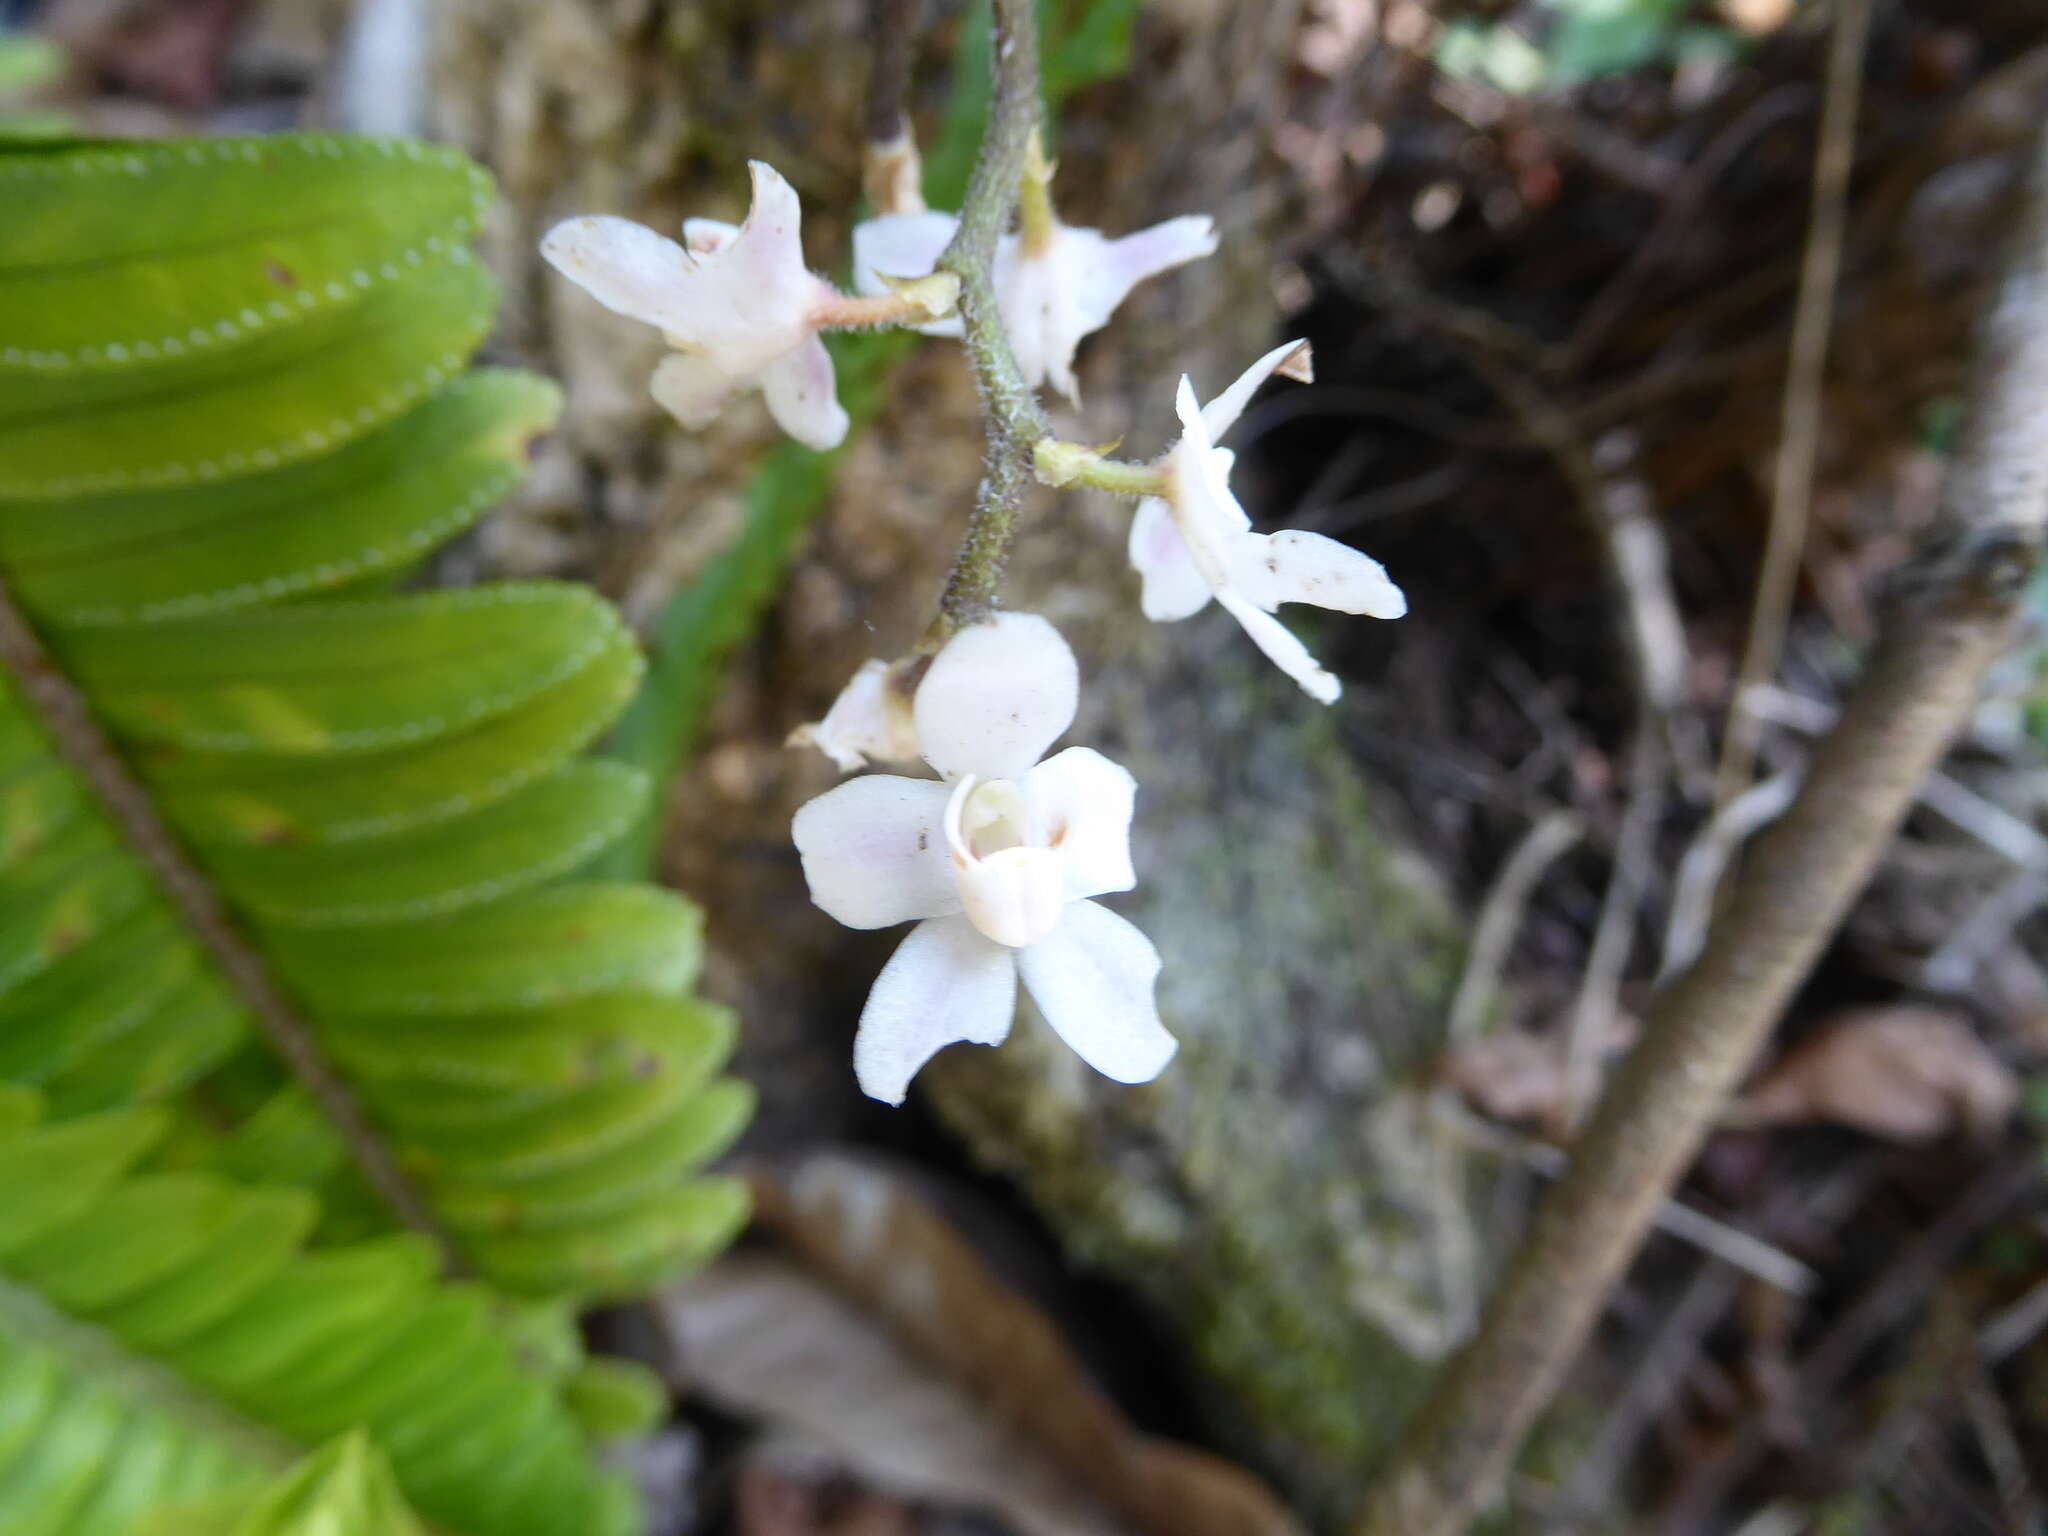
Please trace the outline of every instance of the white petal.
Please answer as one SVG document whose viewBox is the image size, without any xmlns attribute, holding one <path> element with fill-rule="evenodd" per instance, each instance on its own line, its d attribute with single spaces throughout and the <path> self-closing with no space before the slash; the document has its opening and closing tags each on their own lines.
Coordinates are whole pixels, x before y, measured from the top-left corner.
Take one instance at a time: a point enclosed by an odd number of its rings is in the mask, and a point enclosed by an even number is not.
<svg viewBox="0 0 2048 1536">
<path fill-rule="evenodd" d="M 1164 500 L 1148 497 L 1140 502 L 1132 523 L 1128 547 L 1130 562 L 1141 578 L 1141 608 L 1147 618 L 1159 623 L 1187 618 L 1208 604 L 1212 591 L 1182 537 Z"/>
<path fill-rule="evenodd" d="M 684 300 L 663 323 L 664 331 L 677 349 L 706 355 L 736 379 L 753 379 L 770 363 L 810 340 L 815 330 L 812 315 L 835 291 L 805 267 L 800 242 L 800 212 L 794 191 L 770 166 L 751 161 L 752 202 L 746 222 L 736 229 L 707 219 L 686 221 L 686 235 L 700 237 L 705 248 L 690 253 Z"/>
<path fill-rule="evenodd" d="M 1077 274 L 1077 306 L 1084 317 L 1093 317 L 1086 331 L 1099 329 L 1141 281 L 1215 252 L 1218 246 L 1213 221 L 1205 215 L 1192 215 L 1169 220 L 1115 240 L 1104 240 L 1090 252 L 1087 264 Z"/>
<path fill-rule="evenodd" d="M 793 439 L 822 452 L 836 447 L 844 440 L 851 421 L 836 396 L 836 380 L 832 358 L 821 340 L 814 333 L 793 350 L 769 362 L 758 375 L 770 414 Z"/>
<path fill-rule="evenodd" d="M 685 246 L 693 255 L 701 257 L 716 254 L 728 248 L 740 235 L 741 227 L 724 221 L 702 218 L 688 218 L 683 221 L 682 228 Z"/>
<path fill-rule="evenodd" d="M 1035 826 L 1034 841 L 1040 836 L 1063 856 L 1065 897 L 1070 901 L 1134 888 L 1136 881 L 1128 844 L 1137 782 L 1126 769 L 1089 747 L 1065 749 L 1032 769 L 1024 778 L 1025 792 Z"/>
<path fill-rule="evenodd" d="M 1216 434 L 1210 430 L 1204 412 L 1188 375 L 1183 373 L 1176 388 L 1175 405 L 1177 415 L 1183 426 L 1182 445 L 1205 453 L 1213 447 Z"/>
<path fill-rule="evenodd" d="M 551 265 L 613 311 L 672 331 L 690 322 L 689 286 L 696 268 L 680 244 L 628 219 L 600 215 L 570 218 L 554 225 L 540 243 L 540 252 Z"/>
<path fill-rule="evenodd" d="M 790 746 L 814 746 L 844 771 L 853 772 L 871 760 L 912 762 L 918 756 L 907 696 L 892 685 L 895 665 L 876 658 L 863 663 L 832 703 L 822 720 L 797 727 L 785 743 Z"/>
<path fill-rule="evenodd" d="M 891 291 L 881 276 L 915 278 L 929 275 L 957 228 L 958 218 L 941 212 L 882 215 L 855 225 L 852 238 L 854 287 L 859 294 L 878 297 Z M 957 316 L 916 326 L 923 335 L 961 337 L 962 321 Z"/>
<path fill-rule="evenodd" d="M 877 978 L 865 1006 L 854 1045 L 854 1068 L 863 1093 L 886 1103 L 900 1104 L 915 1073 L 943 1047 L 959 1041 L 996 1046 L 1007 1036 L 1014 1015 L 1017 971 L 1013 952 L 984 938 L 962 917 L 944 917 L 922 922 L 903 941 Z"/>
<path fill-rule="evenodd" d="M 1393 620 L 1406 614 L 1406 598 L 1378 562 L 1333 539 L 1302 530 L 1284 530 L 1271 535 L 1242 533 L 1233 538 L 1230 555 L 1230 586 L 1254 604 L 1269 612 L 1284 602 L 1302 603 L 1336 611 Z"/>
<path fill-rule="evenodd" d="M 751 197 L 748 216 L 721 255 L 729 256 L 736 267 L 745 267 L 765 301 L 779 302 L 794 294 L 811 295 L 818 282 L 805 265 L 801 245 L 800 202 L 792 186 L 771 166 L 758 160 L 749 162 Z"/>
<path fill-rule="evenodd" d="M 914 718 L 920 750 L 934 769 L 949 777 L 1019 778 L 1071 724 L 1078 706 L 1078 669 L 1071 650 L 1053 626 L 1036 614 L 1006 611 L 987 623 L 969 625 L 952 638 L 935 658 L 914 700 Z"/>
<path fill-rule="evenodd" d="M 852 233 L 854 283 L 858 292 L 876 297 L 890 290 L 880 277 L 918 278 L 929 274 L 958 229 L 957 216 L 938 212 L 881 215 L 857 224 Z"/>
<path fill-rule="evenodd" d="M 1297 340 L 1282 344 L 1260 358 L 1222 393 L 1201 409 L 1210 442 L 1220 439 L 1237 420 L 1255 392 L 1274 372 L 1285 372 L 1289 376 L 1305 380 L 1308 376 L 1309 350 L 1307 341 Z"/>
<path fill-rule="evenodd" d="M 1318 664 L 1301 641 L 1285 625 L 1227 588 L 1216 593 L 1217 599 L 1238 621 L 1266 656 L 1298 683 L 1311 697 L 1330 705 L 1341 695 L 1341 682 Z"/>
<path fill-rule="evenodd" d="M 992 273 L 1005 332 L 1023 380 L 1032 387 L 1048 382 L 1071 401 L 1076 395 L 1070 360 L 1080 339 L 1092 326 L 1083 325 L 1073 311 L 1072 280 L 1065 265 L 1056 258 L 1072 237 L 1093 232 L 1057 229 L 1053 246 L 1036 257 L 1026 258 L 1016 237 L 1007 237 L 999 246 Z"/>
<path fill-rule="evenodd" d="M 1160 1022 L 1153 993 L 1161 962 L 1154 946 L 1134 925 L 1092 901 L 1071 903 L 1059 928 L 1045 940 L 1017 953 L 1018 967 L 1025 985 L 1046 1020 L 1070 1047 L 1097 1071 L 1117 1082 L 1136 1083 L 1154 1079 L 1175 1053 L 1176 1043 Z"/>
<path fill-rule="evenodd" d="M 656 402 L 683 426 L 694 429 L 706 425 L 719 414 L 727 399 L 740 383 L 709 359 L 691 354 L 670 353 L 658 364 L 650 380 L 650 391 Z"/>
<path fill-rule="evenodd" d="M 792 832 L 813 902 L 837 921 L 857 929 L 880 928 L 911 920 L 958 912 L 960 903 L 942 826 L 950 788 L 941 782 L 883 775 L 852 779 L 803 805 L 792 822 Z"/>
</svg>

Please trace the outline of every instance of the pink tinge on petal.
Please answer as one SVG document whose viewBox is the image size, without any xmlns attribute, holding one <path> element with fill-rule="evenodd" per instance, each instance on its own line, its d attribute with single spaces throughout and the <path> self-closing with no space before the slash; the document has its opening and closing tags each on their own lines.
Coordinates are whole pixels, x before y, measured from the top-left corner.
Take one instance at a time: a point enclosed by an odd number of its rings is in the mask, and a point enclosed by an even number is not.
<svg viewBox="0 0 2048 1536">
<path fill-rule="evenodd" d="M 1286 626 L 1233 591 L 1226 589 L 1216 593 L 1219 602 L 1230 612 L 1267 657 L 1319 703 L 1332 704 L 1341 696 L 1341 684 L 1337 678 L 1319 665 L 1304 645 Z"/>
<path fill-rule="evenodd" d="M 1089 900 L 1071 903 L 1059 928 L 1043 941 L 1017 953 L 1017 965 L 1025 987 L 1049 1024 L 1084 1061 L 1108 1078 L 1121 1083 L 1146 1083 L 1160 1074 L 1178 1047 L 1159 1019 L 1154 994 L 1161 959 L 1148 938 L 1125 919 Z"/>
<path fill-rule="evenodd" d="M 960 911 L 961 904 L 943 834 L 943 822 L 949 791 L 945 783 L 887 775 L 872 775 L 851 780 L 806 803 L 796 814 L 791 830 L 813 902 L 834 919 L 855 929 L 872 929 Z"/>
<path fill-rule="evenodd" d="M 914 701 L 913 713 L 920 750 L 934 769 L 950 777 L 1019 778 L 1071 724 L 1078 706 L 1078 669 L 1071 650 L 1053 626 L 1036 614 L 1010 612 L 960 630 L 935 657 Z"/>
<path fill-rule="evenodd" d="M 1036 766 L 1025 776 L 1024 789 L 1034 827 L 1034 840 L 1041 840 L 1061 857 L 1064 896 L 1070 901 L 1132 889 L 1137 881 L 1130 854 L 1130 833 L 1137 782 L 1125 768 L 1090 748 L 1077 747 L 1064 750 Z"/>
<path fill-rule="evenodd" d="M 1133 519 L 1128 546 L 1130 562 L 1141 578 L 1141 608 L 1147 618 L 1157 622 L 1171 622 L 1186 618 L 1201 610 L 1211 598 L 1211 588 L 1177 528 L 1167 503 L 1157 497 L 1141 500 Z"/>
<path fill-rule="evenodd" d="M 726 252 L 746 267 L 767 297 L 778 298 L 789 292 L 808 292 L 816 280 L 806 266 L 802 252 L 800 202 L 793 188 L 773 167 L 762 161 L 750 161 L 751 197 L 749 212 Z"/>
<path fill-rule="evenodd" d="M 608 216 L 581 216 L 554 224 L 540 244 L 541 255 L 556 269 L 613 311 L 669 331 L 688 324 L 691 316 L 688 287 L 695 266 L 678 243 L 630 220 Z"/>
<path fill-rule="evenodd" d="M 1089 260 L 1079 275 L 1080 306 L 1085 315 L 1099 316 L 1087 329 L 1099 329 L 1135 287 L 1147 279 L 1216 252 L 1217 241 L 1213 220 L 1205 215 L 1189 215 L 1173 219 L 1113 240 L 1104 240 L 1088 253 Z"/>
<path fill-rule="evenodd" d="M 1304 530 L 1285 530 L 1269 535 L 1241 532 L 1231 542 L 1229 563 L 1231 587 L 1257 606 L 1270 612 L 1283 603 L 1303 603 L 1331 610 L 1392 620 L 1406 614 L 1406 598 L 1377 561 L 1333 539 Z"/>
<path fill-rule="evenodd" d="M 657 403 L 684 427 L 694 429 L 704 426 L 718 415 L 738 383 L 709 359 L 693 355 L 676 353 L 663 357 L 650 378 L 650 392 Z"/>
<path fill-rule="evenodd" d="M 845 439 L 851 420 L 837 399 L 834 366 L 829 352 L 815 334 L 790 351 L 766 364 L 759 376 L 768 410 L 783 430 L 799 442 L 820 452 L 835 448 Z"/>
<path fill-rule="evenodd" d="M 801 248 L 799 211 L 795 192 L 771 167 L 752 161 L 753 202 L 746 222 L 736 228 L 712 220 L 687 220 L 684 227 L 691 242 L 685 304 L 673 323 L 663 326 L 674 346 L 713 358 L 728 374 L 751 380 L 773 361 L 814 336 L 813 314 L 835 291 L 805 267 Z"/>
<path fill-rule="evenodd" d="M 1275 373 L 1305 381 L 1309 376 L 1309 347 L 1306 341 L 1294 340 L 1274 348 L 1249 367 L 1223 392 L 1201 409 L 1209 442 L 1219 441 L 1236 422 L 1254 394 Z"/>
<path fill-rule="evenodd" d="M 864 1008 L 854 1046 L 854 1068 L 863 1093 L 888 1104 L 901 1104 L 913 1077 L 939 1050 L 958 1041 L 995 1046 L 1007 1037 L 1015 1010 L 1017 964 L 1012 951 L 982 936 L 962 917 L 942 917 L 923 922 L 908 935 L 877 978 Z"/>
<path fill-rule="evenodd" d="M 683 221 L 682 230 L 686 249 L 694 256 L 700 257 L 714 255 L 727 249 L 740 234 L 740 227 L 723 221 L 703 218 L 688 218 Z"/>
</svg>

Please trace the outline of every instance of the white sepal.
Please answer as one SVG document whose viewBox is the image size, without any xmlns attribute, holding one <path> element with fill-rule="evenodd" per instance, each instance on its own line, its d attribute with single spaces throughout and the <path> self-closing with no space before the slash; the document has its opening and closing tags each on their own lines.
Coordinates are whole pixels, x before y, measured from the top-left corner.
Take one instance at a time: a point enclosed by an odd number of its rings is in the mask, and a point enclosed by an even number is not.
<svg viewBox="0 0 2048 1536">
<path fill-rule="evenodd" d="M 1014 1013 L 1018 970 L 1012 952 L 980 935 L 963 917 L 941 917 L 922 922 L 909 934 L 879 974 L 864 1007 L 854 1045 L 854 1069 L 864 1094 L 890 1104 L 901 1104 L 915 1073 L 943 1047 L 961 1041 L 995 1046 L 1007 1037 Z"/>
<path fill-rule="evenodd" d="M 913 706 L 918 745 L 928 764 L 947 777 L 1019 778 L 1073 722 L 1078 705 L 1078 668 L 1070 648 L 1052 625 L 1036 614 L 1005 611 L 989 622 L 964 627 L 939 651 L 917 693 Z"/>
<path fill-rule="evenodd" d="M 855 929 L 872 929 L 962 910 L 945 842 L 944 827 L 949 788 L 940 782 L 887 775 L 872 775 L 853 779 L 804 804 L 793 817 L 792 832 L 813 902 L 836 920 Z"/>
<path fill-rule="evenodd" d="M 1154 994 L 1160 962 L 1155 946 L 1133 924 L 1095 902 L 1070 903 L 1059 927 L 1046 939 L 1018 954 L 1018 967 L 1025 986 L 1049 1024 L 1084 1061 L 1114 1082 L 1141 1083 L 1157 1077 L 1178 1047 L 1159 1019 Z"/>
<path fill-rule="evenodd" d="M 1128 547 L 1129 558 L 1141 581 L 1141 608 L 1146 617 L 1156 622 L 1170 622 L 1190 617 L 1209 603 L 1213 591 L 1178 529 L 1167 502 L 1154 496 L 1141 500 L 1132 522 Z"/>
</svg>

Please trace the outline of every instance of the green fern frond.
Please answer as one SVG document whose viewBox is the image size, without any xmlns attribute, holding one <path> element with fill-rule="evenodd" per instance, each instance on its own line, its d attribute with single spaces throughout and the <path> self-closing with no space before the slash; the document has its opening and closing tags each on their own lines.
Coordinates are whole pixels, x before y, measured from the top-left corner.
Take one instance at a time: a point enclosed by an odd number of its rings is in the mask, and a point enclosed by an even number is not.
<svg viewBox="0 0 2048 1536">
<path fill-rule="evenodd" d="M 249 1186 L 201 1173 L 148 1171 L 148 1159 L 170 1121 L 162 1108 L 129 1108 L 46 1123 L 18 1124 L 0 1136 L 0 1188 L 11 1193 L 0 1225 L 0 1378 L 0 1526 L 4 1530 L 122 1532 L 138 1512 L 190 1492 L 248 1481 L 302 1446 L 362 1427 L 390 1457 L 413 1500 L 435 1518 L 465 1532 L 579 1532 L 622 1528 L 622 1493 L 591 1470 L 580 1430 L 547 1377 L 523 1367 L 496 1323 L 493 1297 L 481 1287 L 438 1282 L 432 1247 L 411 1233 L 341 1247 L 307 1248 L 316 1202 L 303 1191 Z"/>
<path fill-rule="evenodd" d="M 751 1092 L 718 1074 L 733 1044 L 730 1018 L 691 995 L 700 953 L 698 914 L 671 892 L 589 878 L 596 859 L 646 813 L 645 776 L 579 755 L 625 709 L 642 664 L 614 611 L 582 588 L 543 581 L 381 596 L 510 489 L 560 400 L 545 380 L 463 365 L 490 322 L 492 284 L 467 250 L 489 192 L 484 175 L 454 152 L 398 141 L 286 138 L 0 150 L 0 591 L 18 634 L 0 674 L 0 1090 L 0 1281 L 299 1452 L 362 1427 L 424 1516 L 469 1533 L 609 1530 L 622 1516 L 617 1491 L 592 1472 L 580 1423 L 616 1430 L 654 1400 L 622 1370 L 582 1361 L 567 1319 L 575 1301 L 642 1290 L 717 1251 L 745 1220 L 744 1186 L 698 1173 L 746 1124 Z M 162 1477 L 37 1417 L 19 1443 L 95 1498 L 141 1507 L 278 1469 L 228 1435 L 181 1440 L 116 1391 Z M 0 1308 L 0 1370 L 49 1368 L 86 1395 L 108 1387 Z M 545 1367 L 518 1343 L 506 1296 L 532 1297 L 560 1335 Z M 447 1252 L 396 1225 L 369 1195 L 396 1185 Z M 439 1278 L 444 1257 L 484 1284 Z"/>
<path fill-rule="evenodd" d="M 427 1536 L 408 1506 L 385 1458 L 363 1435 L 353 1433 L 340 1438 L 261 1488 L 216 1496 L 155 1513 L 136 1530 L 133 1536 Z"/>
</svg>

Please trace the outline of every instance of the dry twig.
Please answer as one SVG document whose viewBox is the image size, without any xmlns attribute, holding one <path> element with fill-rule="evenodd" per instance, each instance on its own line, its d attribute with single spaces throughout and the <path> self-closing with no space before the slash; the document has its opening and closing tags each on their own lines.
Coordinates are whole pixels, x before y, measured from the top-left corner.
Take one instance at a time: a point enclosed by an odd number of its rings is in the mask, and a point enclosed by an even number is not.
<svg viewBox="0 0 2048 1536">
<path fill-rule="evenodd" d="M 1812 217 L 1801 270 L 1785 396 L 1782 436 L 1775 469 L 1768 537 L 1750 627 L 1738 671 L 1734 698 L 1776 672 L 1804 553 L 1822 412 L 1822 393 L 1833 310 L 1841 262 L 1864 50 L 1873 0 L 1845 0 L 1834 22 L 1822 124 L 1816 157 Z M 1718 771 L 1714 804 L 1723 807 L 1748 786 L 1757 742 L 1757 724 L 1739 709 L 1732 711 Z"/>
<path fill-rule="evenodd" d="M 1445 1032 L 1447 1043 L 1453 1046 L 1473 1039 L 1482 1029 L 1498 988 L 1499 978 L 1535 886 L 1545 871 L 1584 837 L 1584 820 L 1568 810 L 1553 809 L 1538 819 L 1510 853 L 1480 909 L 1460 982 L 1452 1003 Z"/>
<path fill-rule="evenodd" d="M 1971 710 L 1984 674 L 2009 643 L 2022 584 L 2038 558 L 2048 514 L 2048 138 L 2038 143 L 2017 230 L 2021 239 L 1985 320 L 1965 433 L 1947 485 L 1934 541 L 1900 585 L 1878 645 L 1789 811 L 1759 842 L 1724 920 L 1697 964 L 1665 993 L 1638 1050 L 1615 1079 L 1574 1152 L 1571 1170 L 1542 1204 L 1474 1339 L 1459 1353 L 1385 1469 L 1359 1536 L 1446 1536 L 1463 1530 L 1491 1496 L 1535 1417 L 1549 1401 L 1615 1283 L 1735 1085 L 1884 853 L 1924 781 Z"/>
</svg>

